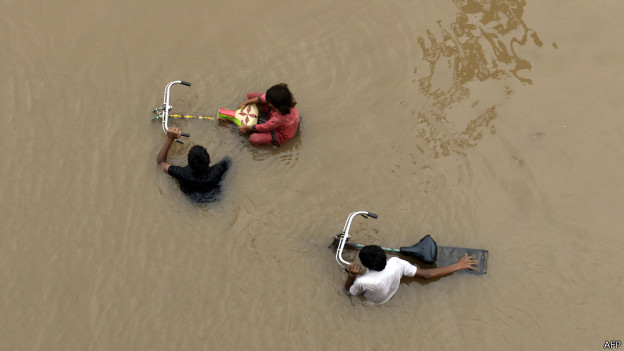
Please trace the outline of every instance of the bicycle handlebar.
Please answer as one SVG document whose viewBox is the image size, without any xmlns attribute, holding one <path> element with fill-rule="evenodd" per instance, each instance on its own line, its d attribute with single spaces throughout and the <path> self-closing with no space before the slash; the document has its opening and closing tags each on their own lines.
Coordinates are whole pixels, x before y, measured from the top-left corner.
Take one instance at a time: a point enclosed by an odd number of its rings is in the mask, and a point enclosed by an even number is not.
<svg viewBox="0 0 624 351">
<path fill-rule="evenodd" d="M 167 133 L 168 125 L 169 111 L 173 108 L 169 103 L 170 88 L 176 84 L 181 84 L 187 86 L 191 86 L 191 83 L 186 81 L 176 80 L 178 81 L 173 81 L 167 84 L 164 93 L 163 109 L 162 122 L 162 128 L 164 133 Z M 190 137 L 190 133 L 184 133 L 184 131 L 181 136 Z M 183 142 L 178 139 L 174 139 L 179 143 L 183 144 Z"/>
<path fill-rule="evenodd" d="M 378 218 L 377 214 L 371 212 L 365 211 L 357 211 L 349 214 L 345 223 L 345 225 L 341 234 L 339 242 L 337 246 L 336 256 L 336 260 L 341 267 L 345 268 L 345 264 L 347 267 L 351 263 L 343 259 L 342 254 L 345 244 L 349 237 L 349 232 L 352 220 L 358 215 L 360 215 L 366 218 L 370 217 L 376 219 Z"/>
</svg>

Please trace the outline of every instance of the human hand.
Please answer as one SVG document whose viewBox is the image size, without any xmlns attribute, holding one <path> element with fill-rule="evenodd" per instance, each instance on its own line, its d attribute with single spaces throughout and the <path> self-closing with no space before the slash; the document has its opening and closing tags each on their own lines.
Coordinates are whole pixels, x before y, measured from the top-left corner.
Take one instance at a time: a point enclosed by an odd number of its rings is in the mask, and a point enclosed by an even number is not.
<svg viewBox="0 0 624 351">
<path fill-rule="evenodd" d="M 355 262 L 351 262 L 348 268 L 350 276 L 351 275 L 355 275 L 362 274 L 364 273 L 364 269 L 357 263 Z"/>
<path fill-rule="evenodd" d="M 172 127 L 167 130 L 167 136 L 168 138 L 173 140 L 175 139 L 179 139 L 182 135 L 182 133 L 180 129 L 176 127 Z"/>
<path fill-rule="evenodd" d="M 240 104 L 237 109 L 241 109 L 245 107 L 247 104 L 248 103 L 244 102 Z"/>
<path fill-rule="evenodd" d="M 241 124 L 238 128 L 240 132 L 245 133 L 252 131 L 252 127 L 244 124 Z"/>
<path fill-rule="evenodd" d="M 456 264 L 459 270 L 467 269 L 474 270 L 478 267 L 475 266 L 479 264 L 478 263 L 473 257 L 469 256 L 467 254 L 461 258 L 460 259 Z"/>
</svg>

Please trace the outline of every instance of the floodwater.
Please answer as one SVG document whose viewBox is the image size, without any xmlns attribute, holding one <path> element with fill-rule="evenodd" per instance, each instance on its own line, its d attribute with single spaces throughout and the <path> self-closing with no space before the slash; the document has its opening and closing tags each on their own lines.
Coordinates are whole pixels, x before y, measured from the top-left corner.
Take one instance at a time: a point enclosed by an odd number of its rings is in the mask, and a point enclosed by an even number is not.
<svg viewBox="0 0 624 351">
<path fill-rule="evenodd" d="M 0 182 L 0 350 L 417 350 L 601 350 L 606 340 L 624 340 L 624 272 L 622 268 L 624 186 L 623 61 L 624 2 L 620 1 L 375 1 L 153 1 L 1 0 L 0 28 L 3 93 Z M 282 148 L 253 148 L 237 130 L 210 120 L 173 120 L 169 123 L 192 134 L 183 145 L 173 144 L 168 160 L 182 166 L 191 145 L 204 144 L 215 161 L 228 154 L 234 161 L 219 202 L 198 206 L 189 201 L 171 178 L 158 169 L 154 159 L 166 137 L 150 111 L 161 105 L 166 82 L 188 80 L 193 85 L 172 87 L 172 113 L 210 116 L 243 102 L 245 93 L 285 81 L 292 88 L 303 116 L 302 135 Z M 388 303 L 377 307 L 343 293 L 345 276 L 328 246 L 351 211 L 375 211 L 380 219 L 355 219 L 351 241 L 392 247 L 410 246 L 428 233 L 441 245 L 489 249 L 488 273 L 482 276 L 458 273 L 434 282 L 406 281 Z"/>
</svg>

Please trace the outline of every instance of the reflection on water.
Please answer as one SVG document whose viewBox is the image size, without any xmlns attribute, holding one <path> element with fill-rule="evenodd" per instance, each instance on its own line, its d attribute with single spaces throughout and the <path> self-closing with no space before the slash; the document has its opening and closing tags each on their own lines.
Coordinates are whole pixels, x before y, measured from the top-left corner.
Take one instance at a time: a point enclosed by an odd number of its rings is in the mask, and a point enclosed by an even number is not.
<svg viewBox="0 0 624 351">
<path fill-rule="evenodd" d="M 523 9 L 526 3 L 521 0 L 497 1 L 483 1 L 479 3 L 468 0 L 452 0 L 459 10 L 455 22 L 452 22 L 448 31 L 438 20 L 440 42 L 432 31 L 427 30 L 428 44 L 422 36 L 418 36 L 418 42 L 423 52 L 424 59 L 429 62 L 431 72 L 429 76 L 419 80 L 424 93 L 431 94 L 431 80 L 439 63 L 440 59 L 444 58 L 444 62 L 450 62 L 453 69 L 453 82 L 460 85 L 469 81 L 476 80 L 482 81 L 491 78 L 498 78 L 506 76 L 514 76 L 523 82 L 531 83 L 530 79 L 523 78 L 518 75 L 519 70 L 531 68 L 531 64 L 525 59 L 519 57 L 514 50 L 514 44 L 524 45 L 530 36 L 535 44 L 541 47 L 542 43 L 535 32 L 526 25 L 522 19 Z"/>
<path fill-rule="evenodd" d="M 447 113 L 454 105 L 472 95 L 466 84 L 470 82 L 482 82 L 493 79 L 502 80 L 513 77 L 526 84 L 531 84 L 532 80 L 520 76 L 518 71 L 531 68 L 530 62 L 518 56 L 514 49 L 515 44 L 525 45 L 530 36 L 534 44 L 541 47 L 542 43 L 535 32 L 522 21 L 523 9 L 526 4 L 523 0 L 484 1 L 462 0 L 452 0 L 459 11 L 454 22 L 447 27 L 439 20 L 436 32 L 426 29 L 426 38 L 418 36 L 417 41 L 423 53 L 423 60 L 429 64 L 429 74 L 417 80 L 420 93 L 427 97 L 429 103 L 417 113 L 416 124 L 412 129 L 413 134 L 425 143 L 419 148 L 422 154 L 426 152 L 433 158 L 450 155 L 453 151 L 463 155 L 462 149 L 474 146 L 489 127 L 491 133 L 496 133 L 491 121 L 497 117 L 496 105 L 487 106 L 465 125 L 459 125 L 448 118 Z M 512 94 L 509 85 L 499 86 L 496 94 L 503 96 Z M 476 101 L 471 106 L 475 107 L 479 102 L 478 97 L 473 97 Z"/>
</svg>

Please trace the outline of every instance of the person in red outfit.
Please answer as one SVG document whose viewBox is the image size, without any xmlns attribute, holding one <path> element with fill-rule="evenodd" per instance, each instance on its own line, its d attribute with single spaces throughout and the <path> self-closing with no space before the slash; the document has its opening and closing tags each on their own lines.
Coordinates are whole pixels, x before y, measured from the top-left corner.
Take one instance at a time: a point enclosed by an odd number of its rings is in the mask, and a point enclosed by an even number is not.
<svg viewBox="0 0 624 351">
<path fill-rule="evenodd" d="M 260 111 L 268 114 L 268 119 L 265 123 L 249 126 L 242 124 L 238 129 L 243 133 L 253 132 L 250 137 L 251 144 L 255 146 L 272 144 L 276 146 L 280 146 L 291 139 L 296 135 L 300 121 L 295 100 L 286 83 L 280 83 L 269 88 L 265 94 L 258 92 L 252 92 L 247 95 L 247 100 L 241 104 L 238 108 L 243 108 L 250 104 L 257 104 Z"/>
</svg>

